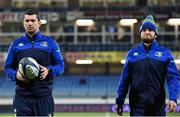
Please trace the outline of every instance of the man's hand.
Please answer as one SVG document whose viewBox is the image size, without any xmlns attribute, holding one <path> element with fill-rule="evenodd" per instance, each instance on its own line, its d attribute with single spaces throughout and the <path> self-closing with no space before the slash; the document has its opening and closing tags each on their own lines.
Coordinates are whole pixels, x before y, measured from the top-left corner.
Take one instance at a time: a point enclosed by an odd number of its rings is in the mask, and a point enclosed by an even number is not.
<svg viewBox="0 0 180 117">
<path fill-rule="evenodd" d="M 171 100 L 169 100 L 168 105 L 169 112 L 174 112 L 176 109 L 177 105 L 175 101 Z"/>
<path fill-rule="evenodd" d="M 16 76 L 17 80 L 24 82 L 26 82 L 26 83 L 30 81 L 24 77 L 20 72 L 18 69 Z"/>
<path fill-rule="evenodd" d="M 123 106 L 121 105 L 116 105 L 116 111 L 119 116 L 122 116 L 123 114 Z"/>
<path fill-rule="evenodd" d="M 44 80 L 48 74 L 48 69 L 45 67 L 39 64 L 41 70 L 39 71 L 41 72 L 40 76 L 40 80 Z"/>
</svg>

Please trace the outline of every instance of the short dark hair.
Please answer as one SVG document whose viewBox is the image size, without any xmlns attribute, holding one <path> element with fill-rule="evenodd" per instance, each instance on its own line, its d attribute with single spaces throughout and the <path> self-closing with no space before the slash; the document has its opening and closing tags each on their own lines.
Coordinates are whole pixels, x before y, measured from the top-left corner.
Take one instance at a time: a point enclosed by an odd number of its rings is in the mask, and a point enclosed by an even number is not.
<svg viewBox="0 0 180 117">
<path fill-rule="evenodd" d="M 34 13 L 37 17 L 38 21 L 40 21 L 40 17 L 39 12 L 37 9 L 29 9 L 27 10 L 26 10 L 24 15 L 34 15 Z"/>
</svg>

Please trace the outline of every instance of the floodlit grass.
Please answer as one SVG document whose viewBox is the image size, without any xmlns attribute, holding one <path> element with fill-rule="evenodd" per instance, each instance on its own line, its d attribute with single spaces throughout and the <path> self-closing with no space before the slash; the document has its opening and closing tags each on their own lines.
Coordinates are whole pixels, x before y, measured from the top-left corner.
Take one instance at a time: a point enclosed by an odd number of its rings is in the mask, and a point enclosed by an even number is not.
<svg viewBox="0 0 180 117">
<path fill-rule="evenodd" d="M 115 113 L 110 112 L 112 113 L 105 112 L 107 113 L 101 112 L 62 112 L 60 113 L 55 113 L 55 116 L 64 117 L 117 117 L 119 116 Z M 12 117 L 16 116 L 15 115 L 11 113 L 12 114 L 8 113 L 0 113 L 0 116 Z M 167 113 L 167 116 L 180 116 L 180 113 Z M 123 116 L 129 116 L 129 113 L 124 113 Z"/>
</svg>

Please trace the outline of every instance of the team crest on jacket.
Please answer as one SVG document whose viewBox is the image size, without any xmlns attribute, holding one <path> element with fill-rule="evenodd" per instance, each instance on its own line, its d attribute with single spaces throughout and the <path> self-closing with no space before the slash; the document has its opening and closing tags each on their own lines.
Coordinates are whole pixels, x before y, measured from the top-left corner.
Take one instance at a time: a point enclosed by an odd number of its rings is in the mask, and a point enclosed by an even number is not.
<svg viewBox="0 0 180 117">
<path fill-rule="evenodd" d="M 162 52 L 157 52 L 156 51 L 155 56 L 160 57 L 162 57 Z"/>
<path fill-rule="evenodd" d="M 40 43 L 40 46 L 47 47 L 48 45 L 47 41 L 44 41 Z"/>
</svg>

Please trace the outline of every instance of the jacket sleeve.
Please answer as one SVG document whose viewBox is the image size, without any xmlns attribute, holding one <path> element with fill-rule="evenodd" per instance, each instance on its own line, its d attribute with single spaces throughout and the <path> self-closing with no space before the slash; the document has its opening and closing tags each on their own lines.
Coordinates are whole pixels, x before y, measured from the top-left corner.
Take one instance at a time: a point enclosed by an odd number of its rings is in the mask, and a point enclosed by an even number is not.
<svg viewBox="0 0 180 117">
<path fill-rule="evenodd" d="M 123 69 L 121 75 L 121 77 L 119 81 L 119 84 L 117 92 L 116 104 L 119 105 L 123 105 L 127 94 L 129 88 L 130 78 L 131 74 L 130 76 L 129 65 L 129 58 L 127 54 L 125 65 L 124 63 Z"/>
<path fill-rule="evenodd" d="M 16 68 L 13 61 L 14 61 L 15 51 L 14 47 L 15 49 L 14 45 L 16 44 L 12 43 L 9 48 L 6 60 L 5 65 L 5 73 L 8 78 L 13 81 L 16 81 L 16 71 L 17 73 Z"/>
<path fill-rule="evenodd" d="M 167 67 L 167 82 L 169 94 L 169 100 L 175 100 L 173 101 L 177 102 L 177 99 L 180 86 L 179 81 L 180 81 L 180 77 L 175 63 L 173 55 L 170 53 L 169 61 Z"/>
<path fill-rule="evenodd" d="M 51 72 L 53 77 L 56 76 L 57 76 L 63 73 L 64 71 L 64 62 L 61 52 L 60 48 L 54 39 L 51 44 L 52 44 L 51 47 L 52 45 L 52 50 L 51 57 L 53 60 L 52 59 L 53 64 L 50 66 L 47 67 L 51 70 Z"/>
</svg>

